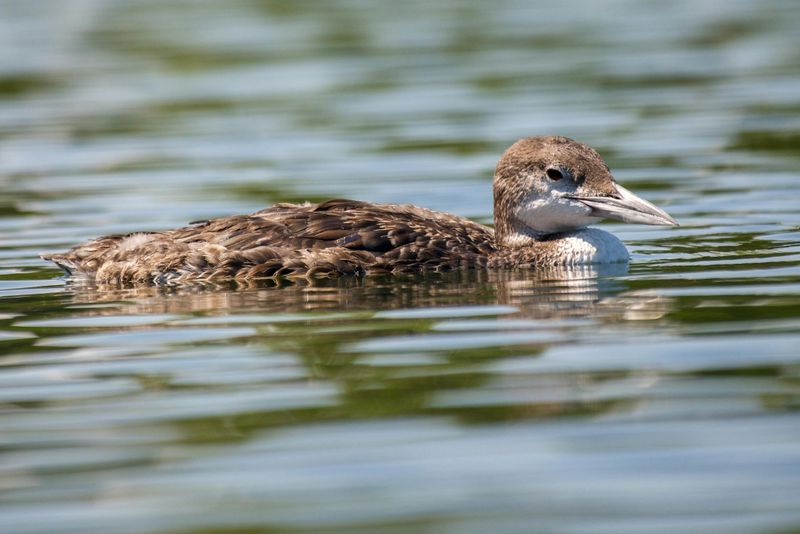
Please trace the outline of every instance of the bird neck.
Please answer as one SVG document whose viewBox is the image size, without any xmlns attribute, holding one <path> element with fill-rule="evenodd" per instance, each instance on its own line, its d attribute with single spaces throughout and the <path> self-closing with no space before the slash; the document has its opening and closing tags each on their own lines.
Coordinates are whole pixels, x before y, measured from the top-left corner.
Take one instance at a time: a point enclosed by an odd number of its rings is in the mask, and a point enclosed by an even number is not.
<svg viewBox="0 0 800 534">
<path fill-rule="evenodd" d="M 508 178 L 519 173 L 520 169 L 514 166 L 503 166 L 499 165 L 493 181 L 493 195 L 495 242 L 498 248 L 515 249 L 529 247 L 547 235 L 535 230 L 517 217 L 516 212 L 525 199 L 528 193 L 528 189 L 519 185 L 518 181 Z"/>
<path fill-rule="evenodd" d="M 495 240 L 499 248 L 515 249 L 528 247 L 543 239 L 547 235 L 542 233 L 537 232 L 519 221 L 501 221 L 495 218 Z"/>
</svg>

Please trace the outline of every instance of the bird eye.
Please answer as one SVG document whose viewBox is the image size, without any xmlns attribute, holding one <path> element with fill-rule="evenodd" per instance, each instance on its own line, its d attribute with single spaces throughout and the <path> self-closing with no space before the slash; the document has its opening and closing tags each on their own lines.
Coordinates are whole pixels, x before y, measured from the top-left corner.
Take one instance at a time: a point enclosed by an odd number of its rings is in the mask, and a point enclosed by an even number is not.
<svg viewBox="0 0 800 534">
<path fill-rule="evenodd" d="M 563 175 L 561 171 L 557 169 L 553 168 L 549 168 L 546 172 L 547 176 L 552 180 L 557 181 L 563 178 Z"/>
</svg>

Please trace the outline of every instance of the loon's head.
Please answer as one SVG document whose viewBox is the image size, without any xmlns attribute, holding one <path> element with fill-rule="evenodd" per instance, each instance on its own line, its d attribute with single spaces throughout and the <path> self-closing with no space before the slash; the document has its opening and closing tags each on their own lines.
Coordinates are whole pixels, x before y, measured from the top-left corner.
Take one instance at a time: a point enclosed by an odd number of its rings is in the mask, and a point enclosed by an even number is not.
<svg viewBox="0 0 800 534">
<path fill-rule="evenodd" d="M 506 246 L 523 246 L 532 239 L 549 234 L 578 230 L 606 218 L 633 223 L 674 226 L 679 224 L 664 211 L 617 184 L 607 165 L 596 151 L 588 146 L 565 137 L 555 136 L 540 136 L 521 139 L 508 148 L 499 161 L 494 178 L 495 231 L 498 242 Z"/>
</svg>

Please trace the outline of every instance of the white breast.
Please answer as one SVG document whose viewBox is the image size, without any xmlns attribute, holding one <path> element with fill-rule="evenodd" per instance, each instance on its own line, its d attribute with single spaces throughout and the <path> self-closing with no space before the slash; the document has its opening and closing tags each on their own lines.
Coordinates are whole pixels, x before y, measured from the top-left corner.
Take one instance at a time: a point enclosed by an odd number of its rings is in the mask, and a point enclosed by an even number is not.
<svg viewBox="0 0 800 534">
<path fill-rule="evenodd" d="M 566 265 L 571 265 L 593 263 L 615 263 L 628 262 L 630 258 L 628 251 L 622 242 L 612 234 L 595 228 L 587 228 L 564 236 L 558 240 L 558 254 Z"/>
</svg>

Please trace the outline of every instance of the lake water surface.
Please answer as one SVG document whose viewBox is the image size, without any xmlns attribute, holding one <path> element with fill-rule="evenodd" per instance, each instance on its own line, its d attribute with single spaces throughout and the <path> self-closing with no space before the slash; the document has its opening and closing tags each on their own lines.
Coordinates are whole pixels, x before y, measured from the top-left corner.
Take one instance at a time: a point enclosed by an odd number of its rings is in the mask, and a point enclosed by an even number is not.
<svg viewBox="0 0 800 534">
<path fill-rule="evenodd" d="M 800 7 L 795 0 L 536 2 L 205 1 L 0 1 L 0 531 L 6 533 L 242 533 L 293 530 L 419 532 L 794 532 L 800 530 Z M 513 273 L 477 273 L 337 280 L 316 285 L 98 290 L 73 285 L 37 256 L 101 234 L 166 228 L 209 217 L 254 211 L 274 202 L 344 197 L 424 205 L 491 223 L 491 177 L 498 155 L 518 137 L 547 133 L 568 135 L 599 148 L 622 184 L 663 207 L 683 224 L 679 229 L 604 224 L 628 244 L 634 258 L 629 268 Z"/>
</svg>

